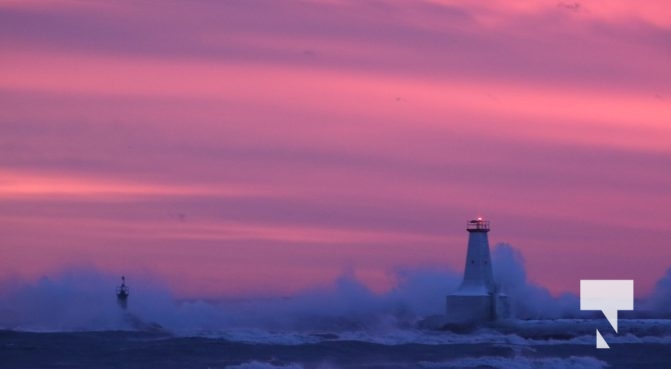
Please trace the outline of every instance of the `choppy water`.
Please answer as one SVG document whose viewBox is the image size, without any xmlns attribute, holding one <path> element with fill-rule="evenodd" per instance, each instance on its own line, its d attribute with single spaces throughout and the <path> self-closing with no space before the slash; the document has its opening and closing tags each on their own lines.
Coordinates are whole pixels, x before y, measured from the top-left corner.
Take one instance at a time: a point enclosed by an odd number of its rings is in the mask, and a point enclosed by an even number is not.
<svg viewBox="0 0 671 369">
<path fill-rule="evenodd" d="M 539 368 L 571 368 L 586 369 L 609 368 L 671 368 L 671 320 L 620 320 L 620 334 L 608 331 L 601 321 L 579 320 L 515 322 L 503 327 L 476 330 L 466 333 L 399 328 L 378 330 L 336 330 L 332 331 L 235 329 L 221 331 L 171 332 L 153 328 L 142 331 L 48 332 L 0 331 L 0 368 L 248 368 L 464 368 L 509 368 L 516 369 Z M 611 346 L 611 350 L 596 350 L 594 328 L 598 326 Z"/>
</svg>

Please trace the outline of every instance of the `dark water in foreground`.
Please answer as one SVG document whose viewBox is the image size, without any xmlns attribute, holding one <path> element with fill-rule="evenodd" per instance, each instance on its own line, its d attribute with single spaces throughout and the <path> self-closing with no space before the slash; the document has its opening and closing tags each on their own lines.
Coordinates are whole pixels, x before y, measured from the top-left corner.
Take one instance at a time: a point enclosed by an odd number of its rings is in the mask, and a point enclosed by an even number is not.
<svg viewBox="0 0 671 369">
<path fill-rule="evenodd" d="M 165 332 L 115 331 L 42 333 L 11 331 L 0 331 L 0 368 L 154 368 L 158 369 L 185 368 L 284 368 L 288 369 L 315 368 L 508 368 L 516 369 L 539 368 L 576 368 L 581 369 L 614 368 L 632 369 L 641 368 L 671 368 L 671 340 L 667 334 L 671 322 L 633 323 L 629 326 L 642 326 L 638 331 L 605 336 L 611 346 L 610 350 L 596 350 L 593 335 L 583 335 L 584 331 L 577 329 L 578 334 L 571 335 L 567 327 L 583 325 L 576 321 L 559 323 L 525 323 L 513 332 L 484 330 L 462 334 L 447 332 L 429 332 L 414 330 L 401 330 L 381 332 L 266 332 L 255 330 L 201 334 L 197 336 L 181 336 Z"/>
</svg>

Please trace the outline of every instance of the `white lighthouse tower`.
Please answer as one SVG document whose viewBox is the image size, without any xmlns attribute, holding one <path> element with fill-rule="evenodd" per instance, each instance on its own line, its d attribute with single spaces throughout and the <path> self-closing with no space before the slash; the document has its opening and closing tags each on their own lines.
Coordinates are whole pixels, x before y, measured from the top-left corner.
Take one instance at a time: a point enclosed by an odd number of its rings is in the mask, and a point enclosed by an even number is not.
<svg viewBox="0 0 671 369">
<path fill-rule="evenodd" d="M 469 234 L 468 247 L 463 280 L 457 291 L 447 296 L 447 319 L 449 323 L 474 324 L 491 321 L 507 317 L 509 313 L 509 304 L 506 295 L 501 292 L 494 280 L 488 240 L 488 233 L 490 229 L 490 222 L 481 218 L 467 222 L 467 230 Z"/>
</svg>

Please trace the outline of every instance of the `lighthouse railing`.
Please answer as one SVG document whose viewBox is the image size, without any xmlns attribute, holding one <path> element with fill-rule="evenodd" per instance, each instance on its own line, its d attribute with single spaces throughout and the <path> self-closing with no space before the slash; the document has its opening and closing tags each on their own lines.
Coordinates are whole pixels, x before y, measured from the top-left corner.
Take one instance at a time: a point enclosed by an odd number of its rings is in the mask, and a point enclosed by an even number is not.
<svg viewBox="0 0 671 369">
<path fill-rule="evenodd" d="M 467 230 L 489 230 L 490 228 L 490 222 L 486 220 L 472 220 L 467 222 Z"/>
</svg>

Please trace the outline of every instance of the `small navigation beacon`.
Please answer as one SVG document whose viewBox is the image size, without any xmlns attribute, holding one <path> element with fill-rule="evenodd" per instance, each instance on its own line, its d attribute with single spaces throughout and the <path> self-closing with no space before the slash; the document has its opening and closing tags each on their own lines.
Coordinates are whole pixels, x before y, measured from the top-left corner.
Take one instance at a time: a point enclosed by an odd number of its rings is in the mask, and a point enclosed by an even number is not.
<svg viewBox="0 0 671 369">
<path fill-rule="evenodd" d="M 122 282 L 120 286 L 117 287 L 116 292 L 117 297 L 117 301 L 120 307 L 125 310 L 127 307 L 127 301 L 129 293 L 129 290 L 125 283 L 125 276 L 121 277 Z"/>
</svg>

